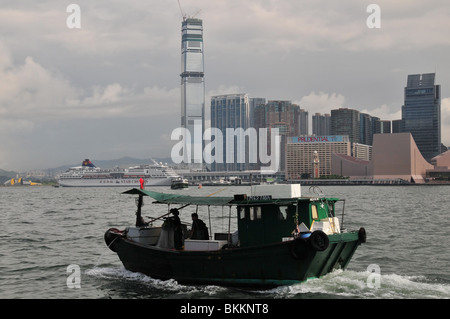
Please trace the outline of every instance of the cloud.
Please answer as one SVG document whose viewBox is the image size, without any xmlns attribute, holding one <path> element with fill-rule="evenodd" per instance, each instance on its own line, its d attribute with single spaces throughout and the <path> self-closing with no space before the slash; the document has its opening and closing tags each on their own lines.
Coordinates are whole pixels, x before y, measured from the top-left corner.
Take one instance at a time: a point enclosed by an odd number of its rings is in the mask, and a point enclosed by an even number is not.
<svg viewBox="0 0 450 319">
<path fill-rule="evenodd" d="M 395 107 L 390 107 L 386 104 L 384 104 L 380 106 L 370 110 L 364 109 L 360 110 L 360 112 L 369 114 L 369 115 L 380 118 L 382 120 L 391 120 L 389 121 L 401 119 L 401 108 Z"/>
<path fill-rule="evenodd" d="M 86 89 L 74 86 L 66 77 L 57 72 L 45 68 L 31 57 L 26 57 L 24 64 L 15 65 L 6 50 L 0 57 L 0 81 L 3 85 L 0 91 L 0 115 L 9 121 L 28 119 L 32 121 L 45 121 L 69 118 L 141 117 L 150 115 L 173 114 L 178 112 L 179 88 L 169 89 L 155 86 L 138 89 L 131 87 L 125 87 L 117 82 L 103 86 L 95 86 Z"/>
<path fill-rule="evenodd" d="M 164 149 L 168 144 L 149 142 L 154 137 L 167 134 L 178 125 L 180 91 L 179 87 L 171 88 L 156 86 L 149 86 L 141 88 L 115 83 L 85 87 L 77 86 L 57 70 L 45 67 L 29 56 L 23 61 L 15 62 L 8 47 L 0 41 L 0 68 L 0 79 L 2 86 L 0 93 L 0 167 L 15 169 L 45 168 L 72 162 L 76 158 L 92 154 L 100 158 L 111 158 L 136 154 L 145 157 L 166 155 Z"/>
<path fill-rule="evenodd" d="M 299 104 L 301 108 L 308 110 L 311 116 L 316 113 L 321 113 L 325 114 L 326 113 L 330 114 L 331 109 L 337 109 L 335 108 L 345 107 L 345 98 L 342 94 L 334 93 L 327 93 L 323 92 L 315 93 L 317 92 L 312 92 L 307 96 L 302 97 L 300 101 L 295 103 Z"/>
</svg>

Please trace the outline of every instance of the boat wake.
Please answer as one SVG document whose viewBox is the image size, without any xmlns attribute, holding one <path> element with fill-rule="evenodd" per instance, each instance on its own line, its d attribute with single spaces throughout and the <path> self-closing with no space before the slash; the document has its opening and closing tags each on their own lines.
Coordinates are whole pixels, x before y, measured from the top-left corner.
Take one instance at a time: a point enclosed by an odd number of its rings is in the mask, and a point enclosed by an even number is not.
<svg viewBox="0 0 450 319">
<path fill-rule="evenodd" d="M 156 279 L 140 273 L 129 271 L 122 267 L 118 268 L 108 267 L 95 267 L 84 272 L 86 275 L 101 279 L 114 280 L 116 284 L 123 286 L 123 291 L 130 284 L 140 288 L 141 292 L 148 294 L 140 296 L 146 298 L 150 297 L 154 294 L 158 296 L 157 298 L 200 298 L 209 296 L 214 297 L 221 295 L 226 288 L 211 285 L 207 286 L 188 286 L 179 284 L 175 279 L 164 280 Z M 134 297 L 130 295 L 129 297 Z"/>
<path fill-rule="evenodd" d="M 117 290 L 117 284 L 123 286 L 123 290 L 130 290 L 130 284 L 145 294 L 140 297 L 149 298 L 189 298 L 249 298 L 294 299 L 327 298 L 398 299 L 426 299 L 443 298 L 450 299 L 450 284 L 431 280 L 423 276 L 403 276 L 395 274 L 381 274 L 378 286 L 371 281 L 369 272 L 359 272 L 348 270 L 337 270 L 320 278 L 309 280 L 303 283 L 266 290 L 249 291 L 238 289 L 234 289 L 211 285 L 207 286 L 189 286 L 180 284 L 173 280 L 161 280 L 152 278 L 143 274 L 129 271 L 123 268 L 103 267 L 95 267 L 86 271 L 86 275 L 107 280 L 114 280 Z M 135 296 L 129 295 L 130 298 Z"/>
<path fill-rule="evenodd" d="M 404 299 L 450 298 L 450 285 L 447 283 L 432 281 L 423 276 L 409 276 L 393 274 L 381 274 L 378 282 L 374 282 L 370 272 L 359 272 L 347 270 L 337 270 L 320 278 L 309 280 L 303 283 L 290 286 L 279 287 L 272 290 L 269 293 L 273 294 L 273 298 L 339 298 Z"/>
</svg>

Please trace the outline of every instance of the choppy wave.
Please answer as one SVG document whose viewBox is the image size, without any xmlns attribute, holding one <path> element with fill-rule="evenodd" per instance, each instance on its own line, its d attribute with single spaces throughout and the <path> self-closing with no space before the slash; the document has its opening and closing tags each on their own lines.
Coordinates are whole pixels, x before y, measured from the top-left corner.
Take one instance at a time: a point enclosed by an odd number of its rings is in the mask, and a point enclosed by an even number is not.
<svg viewBox="0 0 450 319">
<path fill-rule="evenodd" d="M 445 283 L 431 282 L 423 276 L 405 276 L 394 274 L 388 274 L 380 275 L 379 282 L 375 285 L 369 277 L 373 273 L 365 272 L 346 271 L 338 270 L 317 279 L 312 279 L 300 284 L 277 288 L 271 291 L 275 298 L 306 298 L 310 297 L 317 298 L 378 298 L 384 299 L 425 298 L 450 298 L 450 285 Z"/>
<path fill-rule="evenodd" d="M 207 286 L 188 286 L 179 284 L 175 279 L 164 280 L 156 279 L 145 275 L 141 273 L 133 272 L 129 271 L 124 268 L 104 267 L 94 267 L 94 268 L 86 270 L 85 274 L 89 276 L 114 281 L 116 290 L 126 289 L 128 283 L 132 283 L 134 288 L 138 288 L 139 292 L 144 293 L 144 295 L 140 295 L 141 298 L 154 297 L 161 298 L 165 298 L 169 297 L 174 298 L 204 298 L 208 296 L 213 297 L 220 297 L 226 288 L 211 285 Z"/>
<path fill-rule="evenodd" d="M 295 285 L 278 287 L 270 290 L 253 291 L 234 289 L 211 285 L 207 286 L 188 286 L 179 284 L 176 280 L 163 280 L 155 279 L 140 273 L 131 272 L 123 268 L 103 267 L 96 267 L 86 271 L 86 275 L 113 281 L 117 284 L 124 283 L 132 283 L 136 285 L 144 285 L 148 290 L 155 291 L 158 295 L 175 298 L 195 298 L 199 297 L 224 298 L 265 298 L 284 299 L 299 298 L 303 299 L 314 298 L 336 298 L 389 299 L 403 299 L 450 298 L 450 284 L 434 282 L 422 276 L 403 276 L 395 274 L 388 274 L 380 275 L 379 285 L 372 282 L 369 277 L 372 273 L 344 270 L 337 270 L 320 278 L 310 280 Z M 152 297 L 148 295 L 143 297 Z"/>
</svg>

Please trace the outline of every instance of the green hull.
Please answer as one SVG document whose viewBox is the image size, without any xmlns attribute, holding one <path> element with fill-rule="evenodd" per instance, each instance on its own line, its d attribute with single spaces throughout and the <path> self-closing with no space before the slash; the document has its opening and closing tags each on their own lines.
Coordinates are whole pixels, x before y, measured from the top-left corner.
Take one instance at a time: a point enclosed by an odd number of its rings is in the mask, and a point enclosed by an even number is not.
<svg viewBox="0 0 450 319">
<path fill-rule="evenodd" d="M 298 283 L 322 276 L 336 269 L 345 269 L 352 257 L 359 244 L 364 241 L 358 232 L 328 235 L 329 244 L 325 250 L 319 251 L 311 244 L 310 239 L 300 239 L 258 246 L 210 251 L 191 251 L 163 249 L 152 246 L 140 244 L 126 238 L 122 234 L 109 230 L 105 233 L 105 239 L 109 247 L 117 253 L 125 268 L 134 272 L 139 272 L 158 279 L 176 279 L 179 283 L 196 284 L 211 284 L 229 286 L 267 288 Z"/>
</svg>

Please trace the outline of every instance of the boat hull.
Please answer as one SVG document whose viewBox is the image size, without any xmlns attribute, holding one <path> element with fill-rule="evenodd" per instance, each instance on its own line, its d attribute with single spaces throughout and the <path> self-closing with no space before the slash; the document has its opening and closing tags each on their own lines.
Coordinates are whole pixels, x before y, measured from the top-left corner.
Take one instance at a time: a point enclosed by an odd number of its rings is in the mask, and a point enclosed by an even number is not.
<svg viewBox="0 0 450 319">
<path fill-rule="evenodd" d="M 182 189 L 187 188 L 190 186 L 186 183 L 176 183 L 178 184 L 173 184 L 171 185 L 171 189 Z"/>
<path fill-rule="evenodd" d="M 139 187 L 140 183 L 139 178 L 121 179 L 99 179 L 77 178 L 79 179 L 71 178 L 66 179 L 59 179 L 58 182 L 59 185 L 65 187 Z M 145 186 L 170 186 L 172 182 L 172 178 L 144 178 Z"/>
<path fill-rule="evenodd" d="M 108 230 L 105 234 L 105 239 L 108 246 L 117 253 L 124 266 L 128 270 L 145 274 L 152 277 L 165 280 L 174 279 L 183 284 L 209 284 L 255 288 L 269 288 L 284 285 L 289 285 L 302 282 L 308 279 L 320 277 L 336 269 L 345 269 L 357 248 L 363 240 L 357 232 L 329 235 L 327 246 L 323 251 L 312 245 L 309 239 L 298 239 L 261 246 L 218 250 L 212 251 L 193 251 L 162 249 L 155 246 L 144 245 L 126 238 L 122 233 L 115 230 Z"/>
</svg>

